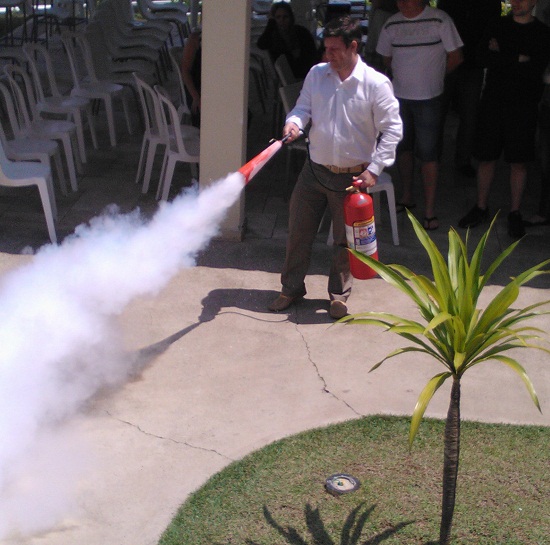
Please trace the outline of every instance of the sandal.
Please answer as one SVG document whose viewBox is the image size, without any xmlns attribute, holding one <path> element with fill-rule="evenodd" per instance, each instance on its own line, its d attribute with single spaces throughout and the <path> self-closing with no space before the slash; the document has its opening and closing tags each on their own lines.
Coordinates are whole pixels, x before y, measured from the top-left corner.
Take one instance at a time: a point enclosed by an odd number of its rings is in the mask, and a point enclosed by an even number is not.
<svg viewBox="0 0 550 545">
<path fill-rule="evenodd" d="M 438 229 L 439 225 L 438 217 L 434 216 L 432 217 L 424 217 L 423 222 L 423 226 L 426 231 L 430 231 Z"/>
<path fill-rule="evenodd" d="M 396 212 L 399 213 L 403 212 L 406 209 L 413 210 L 416 206 L 416 204 L 414 203 L 396 202 Z"/>
</svg>

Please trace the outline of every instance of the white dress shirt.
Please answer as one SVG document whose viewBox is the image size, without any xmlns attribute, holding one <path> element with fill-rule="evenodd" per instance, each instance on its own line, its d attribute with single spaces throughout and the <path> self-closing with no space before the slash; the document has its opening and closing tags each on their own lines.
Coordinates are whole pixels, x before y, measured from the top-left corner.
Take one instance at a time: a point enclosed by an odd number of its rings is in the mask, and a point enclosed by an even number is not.
<svg viewBox="0 0 550 545">
<path fill-rule="evenodd" d="M 311 119 L 312 125 L 309 133 L 311 160 L 317 164 L 350 167 L 370 162 L 368 170 L 378 176 L 386 166 L 394 164 L 396 147 L 402 136 L 402 123 L 399 114 L 399 105 L 393 93 L 392 85 L 388 78 L 368 66 L 359 58 L 351 75 L 343 82 L 328 63 L 321 63 L 313 67 L 307 75 L 296 105 L 286 118 L 286 122 L 293 122 L 303 130 Z"/>
</svg>

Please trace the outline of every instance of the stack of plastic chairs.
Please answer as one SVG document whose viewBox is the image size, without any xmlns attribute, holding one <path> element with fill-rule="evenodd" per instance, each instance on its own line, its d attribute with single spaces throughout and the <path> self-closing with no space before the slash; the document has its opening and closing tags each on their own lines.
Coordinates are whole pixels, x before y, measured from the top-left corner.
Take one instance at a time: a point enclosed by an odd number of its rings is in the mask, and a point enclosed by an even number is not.
<svg viewBox="0 0 550 545">
<path fill-rule="evenodd" d="M 71 95 L 96 100 L 104 101 L 106 111 L 109 135 L 111 146 L 116 146 L 116 137 L 114 117 L 113 98 L 121 98 L 128 130 L 131 135 L 132 130 L 126 97 L 123 86 L 111 80 L 98 78 L 93 63 L 91 49 L 87 37 L 81 33 L 66 32 L 61 35 L 63 43 L 67 52 L 73 81 Z M 81 56 L 76 56 L 79 51 Z"/>
<path fill-rule="evenodd" d="M 37 109 L 32 83 L 27 73 L 22 67 L 15 65 L 9 65 L 4 68 L 11 87 L 20 120 L 20 133 L 15 136 L 22 137 L 35 137 L 60 141 L 63 147 L 65 160 L 67 165 L 71 186 L 74 192 L 78 190 L 75 164 L 82 168 L 77 151 L 77 145 L 76 126 L 73 122 L 62 120 L 45 119 L 41 118 Z"/>
</svg>

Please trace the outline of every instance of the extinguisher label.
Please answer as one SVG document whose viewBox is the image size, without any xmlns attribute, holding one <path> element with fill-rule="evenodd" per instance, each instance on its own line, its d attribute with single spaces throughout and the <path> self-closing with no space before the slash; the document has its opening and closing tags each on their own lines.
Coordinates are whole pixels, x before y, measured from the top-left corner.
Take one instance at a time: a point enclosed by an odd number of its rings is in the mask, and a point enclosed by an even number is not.
<svg viewBox="0 0 550 545">
<path fill-rule="evenodd" d="M 346 225 L 346 236 L 349 247 L 369 256 L 373 254 L 377 251 L 377 245 L 375 227 L 374 216 L 369 219 L 362 221 L 354 222 L 353 226 Z"/>
</svg>

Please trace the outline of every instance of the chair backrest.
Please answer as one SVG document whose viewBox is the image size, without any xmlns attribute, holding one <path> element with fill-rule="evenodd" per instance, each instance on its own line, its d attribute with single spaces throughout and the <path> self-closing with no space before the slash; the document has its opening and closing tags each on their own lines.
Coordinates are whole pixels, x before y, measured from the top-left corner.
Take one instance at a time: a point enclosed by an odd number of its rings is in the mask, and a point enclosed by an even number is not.
<svg viewBox="0 0 550 545">
<path fill-rule="evenodd" d="M 169 139 L 167 130 L 163 121 L 161 109 L 157 94 L 154 90 L 135 73 L 132 73 L 135 81 L 143 113 L 146 132 L 153 133 L 157 133 L 167 144 Z"/>
<path fill-rule="evenodd" d="M 29 42 L 23 45 L 23 50 L 27 58 L 31 75 L 33 80 L 35 93 L 39 101 L 44 100 L 46 96 L 52 96 L 57 97 L 61 96 L 55 77 L 53 65 L 51 57 L 47 49 L 42 44 Z M 44 66 L 46 70 L 46 81 L 44 81 L 40 74 L 39 65 Z"/>
<path fill-rule="evenodd" d="M 178 112 L 180 116 L 180 119 L 184 119 L 184 116 L 190 116 L 191 112 L 187 102 L 187 97 L 183 80 L 181 74 L 181 58 L 183 51 L 183 47 L 170 47 L 169 53 L 172 69 L 176 77 L 178 85 L 178 95 L 180 103 L 178 107 Z M 189 119 L 185 120 L 189 122 Z"/>
<path fill-rule="evenodd" d="M 274 66 L 278 77 L 282 85 L 285 86 L 292 84 L 298 81 L 294 75 L 291 68 L 286 55 L 282 54 L 274 61 Z"/>
<path fill-rule="evenodd" d="M 197 159 L 189 154 L 184 144 L 181 128 L 176 108 L 168 96 L 165 90 L 159 85 L 155 85 L 155 90 L 159 99 L 164 123 L 163 131 L 173 138 L 169 138 L 169 150 L 176 153 L 183 159 L 194 163 Z"/>
<path fill-rule="evenodd" d="M 295 83 L 285 86 L 279 88 L 279 92 L 285 113 L 288 114 L 292 109 L 295 105 L 299 96 L 303 83 L 304 82 L 300 81 Z"/>
<path fill-rule="evenodd" d="M 33 120 L 39 117 L 36 111 L 36 103 L 32 83 L 30 78 L 26 71 L 20 66 L 11 64 L 4 67 L 4 70 L 8 78 L 12 92 L 15 106 L 17 114 L 18 124 L 22 132 L 17 136 L 24 136 L 23 132 L 30 130 Z"/>
<path fill-rule="evenodd" d="M 78 89 L 81 85 L 81 81 L 85 78 L 91 83 L 96 83 L 98 80 L 94 66 L 92 55 L 89 43 L 86 37 L 83 33 L 71 31 L 66 31 L 62 33 L 62 41 L 68 56 L 72 75 L 74 87 Z"/>
<path fill-rule="evenodd" d="M 11 127 L 11 131 L 15 137 L 19 137 L 23 132 L 19 123 L 16 112 L 16 108 L 10 91 L 6 85 L 0 82 L 0 93 L 3 98 L 3 103 L 4 107 L 7 112 L 9 121 Z"/>
</svg>

